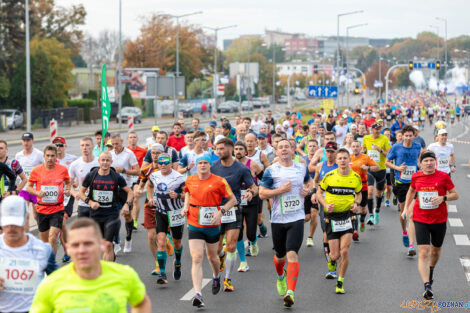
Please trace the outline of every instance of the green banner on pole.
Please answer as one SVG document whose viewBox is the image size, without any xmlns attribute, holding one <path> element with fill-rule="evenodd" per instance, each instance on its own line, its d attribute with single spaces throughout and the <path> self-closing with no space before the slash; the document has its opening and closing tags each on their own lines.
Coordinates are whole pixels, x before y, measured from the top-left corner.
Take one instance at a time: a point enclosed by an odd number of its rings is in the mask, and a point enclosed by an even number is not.
<svg viewBox="0 0 470 313">
<path fill-rule="evenodd" d="M 104 63 L 102 67 L 101 82 L 101 96 L 102 118 L 102 137 L 100 150 L 103 151 L 104 142 L 105 136 L 107 132 L 110 116 L 111 110 L 111 106 L 109 100 L 107 91 L 106 74 L 106 66 Z"/>
</svg>

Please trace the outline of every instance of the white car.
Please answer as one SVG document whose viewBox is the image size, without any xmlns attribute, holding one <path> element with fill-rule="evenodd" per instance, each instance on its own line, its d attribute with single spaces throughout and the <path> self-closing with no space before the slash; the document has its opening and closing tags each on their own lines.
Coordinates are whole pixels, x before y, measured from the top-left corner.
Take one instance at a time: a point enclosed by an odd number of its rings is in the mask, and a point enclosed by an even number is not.
<svg viewBox="0 0 470 313">
<path fill-rule="evenodd" d="M 9 129 L 13 129 L 24 126 L 24 118 L 21 112 L 17 110 L 13 109 L 3 109 L 5 110 L 0 110 L 0 115 L 5 115 L 7 120 L 7 126 Z"/>
</svg>

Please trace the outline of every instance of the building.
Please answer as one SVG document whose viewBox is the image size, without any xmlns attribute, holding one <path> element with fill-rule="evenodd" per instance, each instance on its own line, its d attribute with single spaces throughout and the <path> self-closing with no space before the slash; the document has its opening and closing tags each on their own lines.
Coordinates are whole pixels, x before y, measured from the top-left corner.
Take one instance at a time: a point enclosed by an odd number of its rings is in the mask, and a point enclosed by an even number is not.
<svg viewBox="0 0 470 313">
<path fill-rule="evenodd" d="M 310 62 L 292 61 L 294 62 L 277 63 L 276 66 L 278 75 L 282 76 L 295 75 L 301 75 L 310 76 L 314 74 L 314 66 L 317 65 L 317 71 L 320 73 L 324 72 L 331 77 L 333 70 L 333 65 L 329 64 L 319 64 L 319 62 Z"/>
<path fill-rule="evenodd" d="M 273 44 L 284 46 L 285 41 L 292 38 L 296 37 L 298 38 L 305 37 L 305 34 L 297 33 L 289 33 L 283 32 L 279 30 L 265 30 L 264 41 L 267 45 L 268 47 L 272 45 Z"/>
</svg>

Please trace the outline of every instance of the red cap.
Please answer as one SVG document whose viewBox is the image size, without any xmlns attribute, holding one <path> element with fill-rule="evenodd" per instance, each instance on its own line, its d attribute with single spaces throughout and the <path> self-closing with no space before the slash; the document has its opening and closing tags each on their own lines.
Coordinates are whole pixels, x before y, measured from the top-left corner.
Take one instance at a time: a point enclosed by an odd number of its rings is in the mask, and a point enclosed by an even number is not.
<svg viewBox="0 0 470 313">
<path fill-rule="evenodd" d="M 52 143 L 54 144 L 55 143 L 59 143 L 66 144 L 66 142 L 64 138 L 62 137 L 56 137 L 53 141 Z"/>
</svg>

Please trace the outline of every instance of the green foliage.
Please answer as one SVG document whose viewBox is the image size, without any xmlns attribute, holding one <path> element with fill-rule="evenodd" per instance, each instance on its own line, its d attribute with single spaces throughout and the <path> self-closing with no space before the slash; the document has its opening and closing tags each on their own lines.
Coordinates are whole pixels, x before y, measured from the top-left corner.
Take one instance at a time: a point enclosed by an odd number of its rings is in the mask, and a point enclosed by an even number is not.
<svg viewBox="0 0 470 313">
<path fill-rule="evenodd" d="M 122 106 L 134 106 L 134 103 L 131 95 L 129 89 L 128 85 L 126 83 L 126 87 L 124 93 L 122 97 Z"/>
<path fill-rule="evenodd" d="M 96 100 L 98 100 L 98 92 L 95 90 L 89 90 L 87 95 L 87 99 Z"/>
<path fill-rule="evenodd" d="M 43 118 L 39 117 L 35 119 L 32 126 L 32 130 L 36 130 L 37 129 L 42 128 L 42 119 Z"/>
<path fill-rule="evenodd" d="M 409 87 L 411 84 L 409 77 L 410 71 L 406 68 L 400 68 L 395 71 L 394 75 L 397 87 Z"/>
<path fill-rule="evenodd" d="M 202 98 L 206 96 L 212 95 L 212 82 L 210 82 L 206 80 L 202 80 L 198 78 L 199 79 L 194 79 L 189 85 L 187 90 L 188 96 L 189 98 L 193 99 Z M 210 89 L 211 90 L 205 93 L 204 92 L 208 89 Z"/>
<path fill-rule="evenodd" d="M 10 90 L 10 82 L 7 77 L 3 76 L 0 76 L 0 99 L 5 99 L 8 97 Z"/>
<path fill-rule="evenodd" d="M 87 67 L 87 64 L 83 58 L 79 53 L 78 55 L 74 56 L 71 57 L 71 60 L 74 65 L 74 67 L 78 68 L 82 68 Z"/>
<path fill-rule="evenodd" d="M 68 100 L 68 105 L 69 107 L 88 108 L 92 108 L 94 105 L 94 101 L 90 99 L 77 99 L 75 100 Z"/>
<path fill-rule="evenodd" d="M 55 99 L 52 104 L 53 108 L 61 108 L 65 107 L 65 100 L 61 99 Z"/>
</svg>

